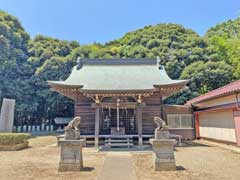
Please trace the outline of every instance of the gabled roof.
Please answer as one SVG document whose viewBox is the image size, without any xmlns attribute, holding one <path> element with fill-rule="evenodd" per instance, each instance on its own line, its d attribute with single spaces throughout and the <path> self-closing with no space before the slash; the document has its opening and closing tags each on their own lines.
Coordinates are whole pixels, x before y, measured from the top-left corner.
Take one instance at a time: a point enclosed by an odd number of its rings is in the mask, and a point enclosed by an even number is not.
<svg viewBox="0 0 240 180">
<path fill-rule="evenodd" d="M 163 85 L 168 86 L 185 86 L 188 82 L 188 80 L 174 80 L 170 79 L 165 70 L 163 66 L 158 66 L 157 60 L 149 59 L 81 59 L 78 63 L 73 69 L 69 77 L 64 81 L 48 81 L 49 85 L 62 86 L 67 86 L 80 87 L 82 91 L 118 91 L 145 90 L 153 90 L 155 86 L 159 86 Z"/>
<path fill-rule="evenodd" d="M 210 99 L 219 97 L 235 93 L 240 92 L 240 80 L 238 80 L 219 88 L 202 95 L 199 96 L 188 101 L 187 101 L 186 105 L 190 105 L 196 103 L 208 100 Z"/>
</svg>

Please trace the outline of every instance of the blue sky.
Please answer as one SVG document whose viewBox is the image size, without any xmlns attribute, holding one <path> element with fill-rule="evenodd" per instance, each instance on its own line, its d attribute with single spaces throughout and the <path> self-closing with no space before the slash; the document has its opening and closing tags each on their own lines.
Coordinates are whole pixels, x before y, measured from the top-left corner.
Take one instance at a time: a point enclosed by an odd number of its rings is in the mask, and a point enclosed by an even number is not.
<svg viewBox="0 0 240 180">
<path fill-rule="evenodd" d="M 21 22 L 26 31 L 33 37 L 37 34 L 41 34 L 61 39 L 70 40 L 76 40 L 83 44 L 95 42 L 99 42 L 103 43 L 123 36 L 127 32 L 132 31 L 147 25 L 154 25 L 160 23 L 166 23 L 168 22 L 181 24 L 186 27 L 192 29 L 202 35 L 205 33 L 208 28 L 218 23 L 220 23 L 229 19 L 234 19 L 240 16 L 240 0 L 164 0 L 166 1 L 160 0 L 0 0 L 0 9 L 5 11 L 17 17 Z"/>
</svg>

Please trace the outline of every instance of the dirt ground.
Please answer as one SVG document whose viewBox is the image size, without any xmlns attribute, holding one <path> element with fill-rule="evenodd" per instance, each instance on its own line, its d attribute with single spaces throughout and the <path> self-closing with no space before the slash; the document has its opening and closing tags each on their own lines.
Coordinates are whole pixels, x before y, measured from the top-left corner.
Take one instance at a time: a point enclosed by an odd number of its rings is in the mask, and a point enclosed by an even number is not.
<svg viewBox="0 0 240 180">
<path fill-rule="evenodd" d="M 97 177 L 101 172 L 107 152 L 99 152 L 93 148 L 84 148 L 84 163 L 85 169 L 81 172 L 72 172 L 58 173 L 58 167 L 60 148 L 55 146 L 56 142 L 56 138 L 53 136 L 41 136 L 30 139 L 30 147 L 24 150 L 12 152 L 8 152 L 0 151 L 0 180 L 12 180 L 21 179 L 25 180 L 46 179 L 52 180 L 57 179 L 77 179 L 92 180 L 97 179 Z M 178 170 L 169 172 L 153 172 L 152 155 L 150 151 L 136 152 L 130 152 L 134 163 L 135 174 L 139 180 L 152 180 L 156 179 L 167 180 L 212 180 L 218 179 L 223 180 L 240 180 L 240 154 L 235 153 L 221 148 L 205 146 L 198 144 L 195 144 L 184 147 L 177 147 L 175 154 L 177 166 Z"/>
<path fill-rule="evenodd" d="M 93 148 L 84 148 L 84 171 L 75 173 L 67 172 L 58 173 L 58 164 L 59 160 L 60 148 L 55 146 L 56 142 L 56 137 L 52 136 L 41 136 L 34 138 L 30 139 L 30 147 L 24 150 L 12 152 L 6 152 L 0 151 L 0 180 L 15 180 L 19 179 L 26 180 L 44 179 L 48 180 L 60 179 L 64 180 L 71 179 L 79 179 L 90 180 L 95 179 L 99 172 L 103 164 L 104 158 L 104 152 L 98 152 Z"/>
<path fill-rule="evenodd" d="M 232 152 L 228 150 L 217 147 L 204 146 L 200 144 L 195 144 L 185 147 L 177 147 L 175 154 L 177 169 L 177 171 L 153 172 L 152 153 L 134 153 L 133 156 L 135 166 L 135 170 L 136 174 L 138 180 L 155 180 L 159 179 L 164 180 L 231 180 L 240 180 L 240 154 Z"/>
</svg>

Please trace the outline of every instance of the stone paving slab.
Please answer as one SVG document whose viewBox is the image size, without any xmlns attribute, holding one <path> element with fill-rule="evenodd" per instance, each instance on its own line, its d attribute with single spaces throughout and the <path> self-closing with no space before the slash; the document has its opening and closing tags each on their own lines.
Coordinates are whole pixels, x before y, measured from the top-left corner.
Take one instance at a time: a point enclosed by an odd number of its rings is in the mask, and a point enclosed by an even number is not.
<svg viewBox="0 0 240 180">
<path fill-rule="evenodd" d="M 130 153 L 112 152 L 108 152 L 105 158 L 104 164 L 101 172 L 97 180 L 136 180 L 136 178 L 134 170 L 133 161 Z"/>
</svg>

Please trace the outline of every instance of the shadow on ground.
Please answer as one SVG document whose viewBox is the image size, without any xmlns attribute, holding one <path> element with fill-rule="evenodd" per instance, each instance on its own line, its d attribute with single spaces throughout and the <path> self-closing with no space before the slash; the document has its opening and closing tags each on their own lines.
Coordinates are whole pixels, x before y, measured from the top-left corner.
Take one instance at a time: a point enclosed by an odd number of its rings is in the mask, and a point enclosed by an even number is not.
<svg viewBox="0 0 240 180">
<path fill-rule="evenodd" d="M 186 170 L 183 166 L 176 166 L 177 171 L 181 171 Z"/>
<path fill-rule="evenodd" d="M 84 167 L 80 170 L 82 171 L 89 172 L 94 170 L 96 168 L 92 167 Z"/>
</svg>

